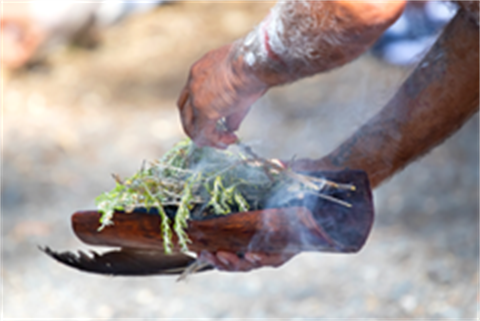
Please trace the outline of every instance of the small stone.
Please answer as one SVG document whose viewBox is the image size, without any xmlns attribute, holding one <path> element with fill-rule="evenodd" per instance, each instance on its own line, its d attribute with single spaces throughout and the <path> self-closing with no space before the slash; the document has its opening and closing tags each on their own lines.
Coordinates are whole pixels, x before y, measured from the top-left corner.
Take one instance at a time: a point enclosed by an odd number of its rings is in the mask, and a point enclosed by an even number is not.
<svg viewBox="0 0 480 321">
<path fill-rule="evenodd" d="M 417 306 L 417 299 L 412 295 L 406 295 L 401 298 L 400 303 L 401 306 L 406 312 L 411 313 Z"/>
</svg>

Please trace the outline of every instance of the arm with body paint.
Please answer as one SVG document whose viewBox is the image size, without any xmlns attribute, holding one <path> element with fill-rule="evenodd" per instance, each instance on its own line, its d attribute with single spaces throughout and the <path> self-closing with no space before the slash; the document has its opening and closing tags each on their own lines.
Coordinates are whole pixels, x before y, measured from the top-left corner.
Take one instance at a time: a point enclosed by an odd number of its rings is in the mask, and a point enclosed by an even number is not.
<svg viewBox="0 0 480 321">
<path fill-rule="evenodd" d="M 404 1 L 371 2 L 367 1 L 294 1 L 278 3 L 261 23 L 243 39 L 208 53 L 192 66 L 187 84 L 183 90 L 178 101 L 183 126 L 186 132 L 197 144 L 223 147 L 236 141 L 236 137 L 232 132 L 238 128 L 253 102 L 264 94 L 270 87 L 287 83 L 341 66 L 361 55 L 403 11 Z M 233 271 L 245 271 L 264 266 L 278 266 L 289 260 L 293 255 L 270 255 L 255 253 L 247 253 L 243 256 L 223 251 L 215 253 L 201 252 L 199 258 L 213 264 L 219 269 Z M 226 120 L 227 131 L 222 131 L 217 128 L 217 121 L 223 118 Z"/>
<path fill-rule="evenodd" d="M 330 154 L 320 160 L 299 160 L 290 165 L 296 170 L 308 171 L 349 169 L 362 169 L 368 174 L 372 187 L 376 187 L 403 168 L 429 151 L 455 132 L 473 115 L 478 112 L 479 102 L 479 37 L 478 2 L 461 2 L 462 9 L 445 29 L 435 44 L 413 72 L 383 109 Z M 241 259 L 232 253 L 222 253 L 214 255 L 208 253 L 203 257 L 223 269 L 232 270 L 246 270 L 262 266 L 279 266 L 291 257 L 270 256 L 248 253 Z"/>
<path fill-rule="evenodd" d="M 192 66 L 188 81 L 179 98 L 178 105 L 185 132 L 199 145 L 207 145 L 223 148 L 237 140 L 233 133 L 239 126 L 252 104 L 271 87 L 284 84 L 341 66 L 356 58 L 368 49 L 383 32 L 390 25 L 399 17 L 405 5 L 404 1 L 290 1 L 277 3 L 268 16 L 247 36 L 219 49 L 209 52 Z M 219 119 L 225 119 L 226 130 L 217 128 Z"/>
<path fill-rule="evenodd" d="M 479 47 L 478 2 L 462 2 L 460 10 L 445 29 L 434 45 L 384 108 L 330 154 L 319 160 L 299 160 L 290 165 L 296 170 L 314 170 L 325 169 L 336 170 L 348 168 L 364 170 L 368 174 L 372 187 L 376 187 L 412 162 L 428 152 L 458 130 L 468 119 L 478 111 L 479 101 Z"/>
</svg>

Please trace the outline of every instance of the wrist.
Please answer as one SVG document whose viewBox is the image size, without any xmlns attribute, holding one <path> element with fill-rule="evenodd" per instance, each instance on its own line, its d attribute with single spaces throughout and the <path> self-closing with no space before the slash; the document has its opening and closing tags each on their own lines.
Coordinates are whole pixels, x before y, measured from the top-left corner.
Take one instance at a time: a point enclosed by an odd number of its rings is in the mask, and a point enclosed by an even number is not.
<svg viewBox="0 0 480 321">
<path fill-rule="evenodd" d="M 232 78 L 236 79 L 237 85 L 233 85 L 243 92 L 255 94 L 259 92 L 264 92 L 276 84 L 264 76 L 259 67 L 258 63 L 252 63 L 252 57 L 251 53 L 245 51 L 243 44 L 244 39 L 240 39 L 232 44 L 230 54 L 227 62 Z"/>
<path fill-rule="evenodd" d="M 292 76 L 294 74 L 288 72 L 289 67 L 280 55 L 274 49 L 272 45 L 273 42 L 267 29 L 271 23 L 275 23 L 268 17 L 245 37 L 238 40 L 234 43 L 233 48 L 234 52 L 233 56 L 245 73 L 252 75 L 267 86 L 267 88 L 287 83 L 293 81 Z"/>
<path fill-rule="evenodd" d="M 269 15 L 253 30 L 243 39 L 236 42 L 237 56 L 242 58 L 257 78 L 270 86 L 274 86 L 287 83 L 344 65 L 362 54 L 400 14 L 405 2 L 396 0 L 392 2 L 360 1 L 309 1 L 305 2 L 289 1 L 278 2 L 272 9 Z"/>
</svg>

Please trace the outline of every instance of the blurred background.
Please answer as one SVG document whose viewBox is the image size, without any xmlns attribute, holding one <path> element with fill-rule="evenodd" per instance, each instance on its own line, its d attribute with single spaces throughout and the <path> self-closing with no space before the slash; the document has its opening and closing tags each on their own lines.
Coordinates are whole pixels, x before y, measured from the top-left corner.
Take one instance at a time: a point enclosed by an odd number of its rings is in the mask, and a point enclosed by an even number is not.
<svg viewBox="0 0 480 321">
<path fill-rule="evenodd" d="M 266 15 L 273 3 L 261 2 L 217 3 L 171 2 L 145 8 L 102 9 L 105 15 L 92 19 L 99 9 L 88 8 L 91 4 L 73 4 L 77 19 L 64 12 L 56 16 L 73 23 L 70 33 L 58 34 L 53 26 L 62 26 L 61 20 L 23 19 L 26 7 L 17 7 L 20 17 L 6 22 L 6 8 L 2 15 L 4 50 L 15 49 L 10 57 L 5 53 L 2 71 L 2 192 L 1 197 L 3 318 L 140 318 L 248 318 L 289 317 L 450 318 L 474 318 L 479 306 L 478 287 L 479 232 L 479 123 L 477 114 L 453 137 L 375 191 L 376 221 L 370 238 L 362 251 L 354 255 L 303 253 L 278 269 L 267 268 L 247 273 L 209 272 L 192 276 L 185 282 L 176 282 L 176 277 L 108 277 L 83 273 L 58 264 L 38 250 L 37 246 L 49 246 L 56 250 L 85 249 L 70 230 L 70 215 L 77 210 L 94 208 L 94 197 L 115 186 L 110 173 L 128 176 L 137 170 L 143 161 L 158 158 L 175 143 L 184 138 L 176 108 L 176 99 L 188 75 L 189 67 L 206 52 L 244 35 Z M 441 5 L 430 14 L 424 6 L 414 12 L 420 18 L 403 17 L 370 52 L 343 68 L 272 90 L 255 105 L 240 130 L 240 136 L 264 157 L 320 157 L 329 152 L 384 105 L 414 67 L 415 63 L 454 12 L 454 8 Z M 411 34 L 411 30 L 428 21 L 425 33 Z M 400 49 L 390 49 L 406 42 Z"/>
</svg>

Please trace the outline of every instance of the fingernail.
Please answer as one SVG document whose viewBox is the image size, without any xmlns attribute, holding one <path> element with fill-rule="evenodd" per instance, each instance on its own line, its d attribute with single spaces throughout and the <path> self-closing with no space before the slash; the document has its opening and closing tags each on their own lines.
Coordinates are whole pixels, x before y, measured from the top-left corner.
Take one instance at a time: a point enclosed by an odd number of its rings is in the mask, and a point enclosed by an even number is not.
<svg viewBox="0 0 480 321">
<path fill-rule="evenodd" d="M 260 262 L 261 261 L 261 257 L 259 255 L 252 253 L 248 253 L 245 255 L 245 259 L 251 263 L 255 264 Z"/>
<path fill-rule="evenodd" d="M 218 260 L 224 264 L 224 265 L 229 266 L 231 265 L 229 260 L 224 257 L 220 254 L 217 254 L 217 256 Z"/>
</svg>

